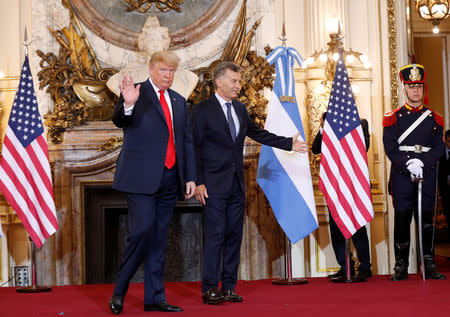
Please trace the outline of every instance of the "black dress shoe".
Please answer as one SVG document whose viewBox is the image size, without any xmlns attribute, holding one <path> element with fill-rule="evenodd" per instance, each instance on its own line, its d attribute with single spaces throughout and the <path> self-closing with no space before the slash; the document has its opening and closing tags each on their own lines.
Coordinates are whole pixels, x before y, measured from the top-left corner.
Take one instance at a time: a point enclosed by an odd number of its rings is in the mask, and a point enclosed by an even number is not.
<svg viewBox="0 0 450 317">
<path fill-rule="evenodd" d="M 329 279 L 338 278 L 345 277 L 346 275 L 345 271 L 341 269 L 335 273 L 331 274 L 327 276 Z"/>
<path fill-rule="evenodd" d="M 372 271 L 369 269 L 359 269 L 358 272 L 357 277 L 360 278 L 366 279 L 372 276 Z"/>
<path fill-rule="evenodd" d="M 221 291 L 220 289 L 220 293 L 224 296 L 226 301 L 233 302 L 242 302 L 243 299 L 242 296 L 238 295 L 234 290 L 226 290 L 222 289 Z"/>
<path fill-rule="evenodd" d="M 124 296 L 114 293 L 113 294 L 110 299 L 109 304 L 110 309 L 113 314 L 120 314 L 123 308 L 123 306 Z"/>
<path fill-rule="evenodd" d="M 224 295 L 215 288 L 212 288 L 202 293 L 202 297 L 204 304 L 218 304 L 223 302 L 227 300 L 226 299 Z"/>
<path fill-rule="evenodd" d="M 183 311 L 182 308 L 177 306 L 168 304 L 168 302 L 167 301 L 163 301 L 157 304 L 145 304 L 144 307 L 144 311 L 151 311 L 170 312 L 181 312 Z"/>
</svg>

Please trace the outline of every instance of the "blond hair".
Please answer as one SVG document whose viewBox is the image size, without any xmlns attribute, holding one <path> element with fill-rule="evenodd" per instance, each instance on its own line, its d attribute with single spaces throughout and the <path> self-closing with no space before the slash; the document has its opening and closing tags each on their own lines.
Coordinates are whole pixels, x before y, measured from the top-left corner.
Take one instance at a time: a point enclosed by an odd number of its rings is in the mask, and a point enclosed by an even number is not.
<svg viewBox="0 0 450 317">
<path fill-rule="evenodd" d="M 153 54 L 152 55 L 150 59 L 150 64 L 154 65 L 157 63 L 162 62 L 167 64 L 173 67 L 177 67 L 180 61 L 180 58 L 174 52 L 166 50 L 162 50 L 158 51 Z"/>
</svg>

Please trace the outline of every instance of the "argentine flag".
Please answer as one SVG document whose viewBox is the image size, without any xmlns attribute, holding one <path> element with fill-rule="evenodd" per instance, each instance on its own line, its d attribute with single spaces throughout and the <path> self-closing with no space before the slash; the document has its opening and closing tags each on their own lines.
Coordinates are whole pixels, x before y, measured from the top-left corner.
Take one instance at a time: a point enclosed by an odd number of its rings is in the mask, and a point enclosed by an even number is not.
<svg viewBox="0 0 450 317">
<path fill-rule="evenodd" d="M 257 175 L 257 181 L 270 203 L 278 222 L 291 242 L 295 244 L 313 231 L 318 228 L 318 224 L 308 154 L 302 154 L 295 152 L 290 152 L 262 145 L 259 160 Z M 268 107 L 265 129 L 278 135 L 287 136 L 292 136 L 300 130 L 300 139 L 305 140 L 304 130 L 295 97 L 295 84 L 293 71 L 294 59 L 300 65 L 304 62 L 298 52 L 293 48 L 288 48 L 279 46 L 266 57 L 269 64 L 276 63 L 276 77 L 272 94 Z"/>
</svg>

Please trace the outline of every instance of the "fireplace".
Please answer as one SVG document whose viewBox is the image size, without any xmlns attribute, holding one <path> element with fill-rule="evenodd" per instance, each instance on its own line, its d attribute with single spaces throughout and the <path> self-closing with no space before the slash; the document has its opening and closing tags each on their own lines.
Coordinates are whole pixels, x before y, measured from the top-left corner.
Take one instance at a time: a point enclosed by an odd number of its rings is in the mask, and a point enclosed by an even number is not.
<svg viewBox="0 0 450 317">
<path fill-rule="evenodd" d="M 110 187 L 98 186 L 88 186 L 84 188 L 85 204 L 85 250 L 86 284 L 97 284 L 114 283 L 124 249 L 127 232 L 127 215 L 126 194 L 116 191 Z M 202 248 L 203 244 L 202 215 L 202 206 L 193 200 L 177 203 L 169 228 L 164 276 L 164 281 L 197 281 L 201 279 Z M 135 275 L 131 282 L 143 282 L 145 278 L 142 265 Z"/>
</svg>

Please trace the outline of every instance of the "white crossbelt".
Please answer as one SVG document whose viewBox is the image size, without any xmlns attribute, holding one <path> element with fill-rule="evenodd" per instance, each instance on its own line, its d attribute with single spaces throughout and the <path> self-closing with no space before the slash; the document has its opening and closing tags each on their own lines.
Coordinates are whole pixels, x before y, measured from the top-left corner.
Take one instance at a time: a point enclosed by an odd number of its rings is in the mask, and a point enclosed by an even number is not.
<svg viewBox="0 0 450 317">
<path fill-rule="evenodd" d="M 431 112 L 431 110 L 427 109 L 406 131 L 405 129 L 404 133 L 399 137 L 398 141 L 398 144 L 402 143 L 403 140 L 421 123 Z"/>
<path fill-rule="evenodd" d="M 429 147 L 424 146 L 420 145 L 415 145 L 413 146 L 399 146 L 399 150 L 402 151 L 412 151 L 416 153 L 428 152 L 432 149 Z"/>
</svg>

